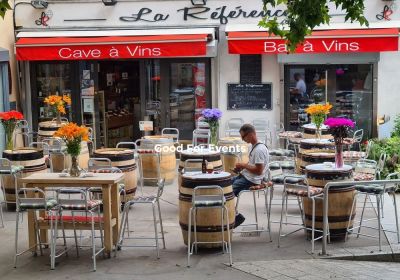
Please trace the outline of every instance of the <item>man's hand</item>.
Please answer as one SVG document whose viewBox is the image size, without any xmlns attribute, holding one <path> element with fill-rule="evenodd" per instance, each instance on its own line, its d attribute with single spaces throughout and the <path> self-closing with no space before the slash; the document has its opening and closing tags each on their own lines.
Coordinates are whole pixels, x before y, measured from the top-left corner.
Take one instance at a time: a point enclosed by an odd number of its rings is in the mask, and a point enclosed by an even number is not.
<svg viewBox="0 0 400 280">
<path fill-rule="evenodd" d="M 247 164 L 243 163 L 236 163 L 235 168 L 238 169 L 242 170 L 245 169 Z"/>
</svg>

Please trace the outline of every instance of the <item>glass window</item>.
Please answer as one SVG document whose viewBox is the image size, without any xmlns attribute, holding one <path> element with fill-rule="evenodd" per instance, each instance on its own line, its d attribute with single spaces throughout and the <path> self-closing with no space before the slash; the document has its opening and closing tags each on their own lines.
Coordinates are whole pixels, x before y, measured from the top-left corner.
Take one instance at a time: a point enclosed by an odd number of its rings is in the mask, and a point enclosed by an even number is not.
<svg viewBox="0 0 400 280">
<path fill-rule="evenodd" d="M 364 137 L 368 138 L 372 137 L 373 120 L 373 79 L 372 71 L 373 67 L 371 64 L 350 64 L 348 65 L 325 65 L 287 66 L 285 69 L 285 89 L 287 102 L 285 107 L 288 113 L 285 120 L 288 130 L 301 130 L 302 125 L 310 122 L 309 116 L 305 112 L 305 108 L 312 103 L 323 103 L 330 102 L 333 106 L 330 116 L 348 117 L 356 122 L 356 129 L 364 129 Z"/>
<path fill-rule="evenodd" d="M 38 104 L 38 111 L 37 115 L 39 122 L 44 121 L 51 120 L 56 117 L 55 112 L 52 112 L 49 108 L 44 102 L 45 98 L 51 95 L 62 95 L 66 94 L 70 96 L 72 91 L 71 73 L 72 69 L 71 64 L 41 63 L 35 65 L 36 71 L 36 76 L 34 81 L 38 98 L 37 102 L 34 100 L 33 104 Z M 66 115 L 62 115 L 62 117 L 66 117 L 68 120 L 72 120 L 72 114 L 69 106 L 67 106 L 66 111 Z"/>
</svg>

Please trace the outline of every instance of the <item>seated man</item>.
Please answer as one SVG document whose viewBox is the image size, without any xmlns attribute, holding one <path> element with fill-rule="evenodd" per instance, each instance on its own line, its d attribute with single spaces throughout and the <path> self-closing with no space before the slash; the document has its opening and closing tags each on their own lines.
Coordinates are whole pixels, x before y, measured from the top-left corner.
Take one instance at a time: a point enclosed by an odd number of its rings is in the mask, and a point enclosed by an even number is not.
<svg viewBox="0 0 400 280">
<path fill-rule="evenodd" d="M 241 173 L 232 179 L 233 191 L 236 197 L 243 190 L 247 190 L 252 186 L 261 184 L 266 173 L 268 169 L 269 157 L 268 149 L 266 145 L 258 141 L 255 129 L 251 124 L 245 124 L 240 128 L 239 132 L 243 141 L 247 143 L 251 143 L 252 145 L 249 155 L 249 163 L 237 163 L 235 169 Z M 245 217 L 241 214 L 237 213 L 235 220 L 235 228 L 245 221 Z"/>
</svg>

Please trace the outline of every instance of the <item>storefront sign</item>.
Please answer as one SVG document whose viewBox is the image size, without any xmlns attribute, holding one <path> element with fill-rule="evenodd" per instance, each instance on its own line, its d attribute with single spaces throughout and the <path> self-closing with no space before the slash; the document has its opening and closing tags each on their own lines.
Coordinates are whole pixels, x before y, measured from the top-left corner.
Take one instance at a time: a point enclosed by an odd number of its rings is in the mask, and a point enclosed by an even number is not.
<svg viewBox="0 0 400 280">
<path fill-rule="evenodd" d="M 150 58 L 173 57 L 202 56 L 206 54 L 206 42 L 174 42 L 172 43 L 159 43 L 137 44 L 105 45 L 71 46 L 45 46 L 41 47 L 31 46 L 17 47 L 16 55 L 18 60 L 90 60 L 132 58 Z"/>
<path fill-rule="evenodd" d="M 335 39 L 327 38 L 328 39 L 312 38 L 308 39 L 296 49 L 295 53 L 349 53 L 370 52 L 393 51 L 398 51 L 398 36 L 394 37 L 372 38 L 339 38 Z M 229 54 L 281 54 L 288 53 L 288 50 L 284 40 L 278 39 L 254 40 L 229 40 L 228 42 Z"/>
</svg>

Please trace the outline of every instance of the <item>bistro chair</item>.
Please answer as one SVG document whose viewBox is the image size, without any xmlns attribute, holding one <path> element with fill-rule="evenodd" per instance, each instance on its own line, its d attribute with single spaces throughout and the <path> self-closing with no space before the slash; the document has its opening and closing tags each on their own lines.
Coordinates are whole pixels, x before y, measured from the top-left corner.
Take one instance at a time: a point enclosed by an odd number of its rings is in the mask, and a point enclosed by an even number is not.
<svg viewBox="0 0 400 280">
<path fill-rule="evenodd" d="M 201 144 L 209 145 L 211 136 L 210 130 L 206 129 L 195 129 L 193 132 L 193 138 L 192 142 L 193 146 L 197 146 Z"/>
<path fill-rule="evenodd" d="M 235 233 L 249 233 L 256 232 L 254 233 L 268 232 L 269 236 L 269 241 L 272 242 L 271 231 L 270 213 L 271 209 L 271 205 L 273 193 L 273 184 L 267 176 L 259 185 L 255 185 L 251 187 L 247 190 L 240 191 L 237 197 L 235 209 L 235 213 L 239 213 L 238 209 L 239 207 L 239 202 L 242 195 L 246 193 L 251 193 L 253 197 L 253 205 L 254 209 L 255 223 L 241 224 L 241 230 L 234 230 Z M 267 229 L 264 229 L 259 225 L 257 207 L 257 202 L 256 195 L 260 196 L 261 193 L 264 197 L 264 201 L 267 217 Z M 255 229 L 249 230 L 245 230 L 243 229 L 250 226 L 250 227 L 254 225 Z M 270 193 L 270 198 L 268 198 L 268 193 Z"/>
<path fill-rule="evenodd" d="M 16 193 L 18 189 L 18 177 L 20 177 L 22 170 L 23 172 L 24 166 L 18 165 L 12 165 L 11 161 L 5 158 L 0 158 L 0 177 L 1 189 L 3 193 L 3 195 L 4 201 L 1 203 L 6 203 L 7 208 L 9 203 L 10 204 L 16 204 L 16 201 L 11 199 Z M 4 183 L 11 183 L 11 180 L 13 183 L 13 187 L 11 188 L 6 188 L 6 184 Z"/>
<path fill-rule="evenodd" d="M 357 239 L 360 235 L 364 236 L 376 238 L 377 237 L 361 233 L 361 228 L 363 227 L 378 230 L 379 251 L 381 251 L 381 231 L 387 232 L 396 233 L 397 237 L 398 243 L 400 243 L 400 236 L 398 218 L 396 198 L 395 192 L 398 188 L 398 184 L 393 184 L 387 183 L 381 184 L 377 183 L 372 185 L 355 185 L 356 191 L 357 191 L 353 199 L 353 204 L 347 228 L 345 242 L 348 236 L 348 233 L 353 233 L 355 229 L 358 229 L 357 234 Z M 396 231 L 386 230 L 382 228 L 381 223 L 381 208 L 382 200 L 385 194 L 392 195 L 393 199 L 393 204 L 395 216 Z M 351 218 L 353 214 L 353 210 L 355 209 L 356 199 L 359 194 L 365 195 L 364 203 L 360 217 L 359 225 L 350 228 Z M 367 199 L 369 199 L 376 215 L 376 218 L 370 219 L 363 219 L 366 206 Z M 386 180 L 400 179 L 400 172 L 390 173 L 386 178 Z M 377 219 L 378 223 L 377 228 L 375 227 L 366 226 L 365 223 Z M 376 200 L 376 210 L 371 200 L 370 196 L 374 196 Z"/>
<path fill-rule="evenodd" d="M 209 129 L 209 124 L 206 122 L 204 117 L 199 117 L 196 122 L 196 129 Z"/>
<path fill-rule="evenodd" d="M 39 248 L 41 255 L 43 255 L 43 246 L 45 245 L 41 241 L 39 230 L 39 224 L 38 217 L 39 211 L 45 211 L 47 216 L 50 221 L 51 238 L 57 230 L 57 215 L 59 212 L 58 202 L 53 198 L 48 198 L 43 190 L 39 188 L 20 188 L 16 194 L 16 220 L 15 243 L 14 268 L 17 268 L 17 258 L 25 253 L 30 252 L 34 249 L 34 254 L 37 255 L 36 250 Z M 19 222 L 20 216 L 23 212 L 29 210 L 33 214 L 35 237 L 35 244 L 31 247 L 23 251 L 19 252 L 18 247 Z M 55 240 L 52 238 L 50 239 L 51 261 L 51 268 L 54 269 L 54 264 L 53 260 L 55 257 Z M 63 230 L 64 246 L 66 248 L 65 234 Z M 64 253 L 67 251 L 64 248 Z"/>
<path fill-rule="evenodd" d="M 179 143 L 179 130 L 176 128 L 163 128 L 161 132 L 161 135 L 167 137 L 171 137 L 173 139 L 174 143 Z"/>
<path fill-rule="evenodd" d="M 354 132 L 353 137 L 349 139 L 348 151 L 350 151 L 352 146 L 357 145 L 358 147 L 357 151 L 361 151 L 361 142 L 363 138 L 364 131 L 363 129 L 359 129 Z"/>
<path fill-rule="evenodd" d="M 263 118 L 257 118 L 259 119 L 255 119 L 252 121 L 252 125 L 254 126 L 257 136 L 259 136 L 259 139 L 265 143 L 266 135 L 267 135 L 267 131 L 269 128 L 269 121 Z"/>
<path fill-rule="evenodd" d="M 376 178 L 377 170 L 377 163 L 375 160 L 365 159 L 361 159 L 356 162 L 354 170 L 353 177 L 355 181 L 364 181 L 373 180 Z"/>
<path fill-rule="evenodd" d="M 163 192 L 165 179 L 160 179 L 155 186 L 150 186 L 150 188 L 156 189 L 151 194 L 144 196 L 138 196 L 127 202 L 125 204 L 121 219 L 120 237 L 118 238 L 117 249 L 114 254 L 116 255 L 118 250 L 123 247 L 155 247 L 157 254 L 157 258 L 160 258 L 159 247 L 159 240 L 157 224 L 159 221 L 161 230 L 161 238 L 163 243 L 163 247 L 165 250 L 165 240 L 162 219 L 160 204 L 160 198 Z M 154 233 L 154 237 L 125 237 L 125 233 L 127 230 L 127 221 L 129 218 L 129 210 L 134 206 L 143 205 L 148 204 L 152 206 L 153 217 Z M 129 245 L 123 244 L 125 240 L 155 240 L 155 245 Z M 158 211 L 158 220 L 157 222 L 156 207 Z"/>
<path fill-rule="evenodd" d="M 165 241 L 160 204 L 160 199 L 164 189 L 165 179 L 161 178 L 160 167 L 160 153 L 139 153 L 138 156 L 140 185 L 141 193 L 142 195 L 136 197 L 126 202 L 124 208 L 121 219 L 120 235 L 118 239 L 116 254 L 118 249 L 122 247 L 156 247 L 157 258 L 160 258 L 159 247 L 159 240 L 157 223 L 160 223 L 161 233 L 161 238 L 163 243 L 163 247 L 165 250 Z M 129 218 L 129 211 L 133 206 L 144 205 L 146 204 L 151 205 L 153 214 L 154 237 L 125 237 L 127 222 L 126 222 Z M 158 162 L 158 168 L 156 168 L 156 177 L 152 178 L 145 178 L 143 172 L 143 161 L 151 160 L 153 162 Z M 127 245 L 123 244 L 125 240 L 155 240 L 155 245 Z M 156 184 L 149 184 L 146 188 L 146 195 L 144 195 L 144 181 L 151 181 L 156 180 Z M 157 206 L 158 217 L 157 221 L 156 208 Z"/>
<path fill-rule="evenodd" d="M 18 122 L 17 120 L 16 128 L 14 133 L 13 138 L 14 147 L 17 147 L 17 140 L 18 136 L 21 136 L 23 140 L 23 146 L 29 146 L 30 143 L 34 141 L 35 138 L 37 138 L 38 134 L 37 132 L 33 132 L 30 128 L 29 124 L 27 120 L 19 120 Z"/>
<path fill-rule="evenodd" d="M 138 152 L 137 143 L 141 142 L 139 138 L 138 140 L 135 144 L 135 142 L 121 142 L 117 143 L 116 148 L 126 148 L 130 149 L 134 151 L 134 158 L 137 159 L 137 150 Z"/>
<path fill-rule="evenodd" d="M 301 230 L 305 230 L 305 232 L 311 231 L 311 242 L 312 246 L 311 251 L 312 255 L 314 252 L 314 242 L 322 238 L 322 234 L 320 237 L 315 237 L 315 232 L 322 232 L 322 230 L 315 230 L 315 201 L 319 200 L 323 201 L 324 194 L 323 193 L 323 188 L 311 187 L 308 183 L 307 179 L 302 178 L 301 182 L 293 183 L 290 181 L 300 179 L 296 176 L 287 175 L 284 179 L 284 188 L 282 196 L 282 204 L 278 240 L 278 247 L 280 247 L 280 243 L 281 237 L 285 237 L 296 232 Z M 291 196 L 297 198 L 300 213 L 302 221 L 302 224 L 295 224 L 287 222 L 287 217 L 288 197 Z M 302 206 L 302 200 L 305 198 L 311 200 L 312 206 L 312 216 L 311 227 L 307 226 L 305 220 L 304 210 Z M 296 225 L 301 227 L 295 230 L 285 234 L 282 234 L 283 225 Z M 285 222 L 283 220 L 285 212 Z"/>
<path fill-rule="evenodd" d="M 68 155 L 66 153 L 61 139 L 53 138 L 43 138 L 42 142 L 47 144 L 48 154 L 49 160 L 50 172 L 62 172 L 65 168 L 66 170 L 66 163 Z"/>
<path fill-rule="evenodd" d="M 241 118 L 230 118 L 226 123 L 225 135 L 229 137 L 234 136 L 239 136 L 240 138 L 240 134 L 239 131 L 243 124 L 244 124 L 244 120 Z"/>
<path fill-rule="evenodd" d="M 77 256 L 79 257 L 79 248 L 84 245 L 78 245 L 78 237 L 76 232 L 77 226 L 76 228 L 77 223 L 82 224 L 90 223 L 91 237 L 91 243 L 93 267 L 93 271 L 96 271 L 96 257 L 105 250 L 104 244 L 102 224 L 104 222 L 100 212 L 100 207 L 102 204 L 102 200 L 94 200 L 88 199 L 88 192 L 90 192 L 90 188 L 87 190 L 79 188 L 61 188 L 56 190 L 57 194 L 57 202 L 60 208 L 60 220 L 62 223 L 66 221 L 72 222 Z M 98 228 L 100 232 L 101 247 L 96 252 L 95 235 L 95 230 Z M 52 254 L 52 264 L 55 264 L 55 254 Z M 65 215 L 65 211 L 70 211 L 71 215 Z M 57 236 L 57 232 L 54 237 L 56 240 Z M 76 213 L 80 213 L 82 215 L 76 215 Z M 74 195 L 73 199 L 70 195 Z"/>
<path fill-rule="evenodd" d="M 225 204 L 226 201 L 223 190 L 220 186 L 214 185 L 216 186 L 198 186 L 193 189 L 192 202 L 192 206 L 189 211 L 188 226 L 188 233 L 187 244 L 188 248 L 187 255 L 187 266 L 190 267 L 190 258 L 193 253 L 193 248 L 197 254 L 198 244 L 209 244 L 222 243 L 223 253 L 227 252 L 229 255 L 229 263 L 232 267 L 232 259 L 231 240 L 229 224 L 228 210 Z M 206 211 L 210 209 L 221 209 L 221 241 L 198 241 L 197 236 L 197 220 L 198 210 L 202 210 Z M 212 190 L 217 194 L 207 195 L 200 193 L 206 191 L 210 191 Z M 226 227 L 228 239 L 226 242 L 224 239 L 224 233 Z M 191 240 L 192 234 L 192 221 L 193 223 L 193 235 L 194 241 Z"/>
</svg>

